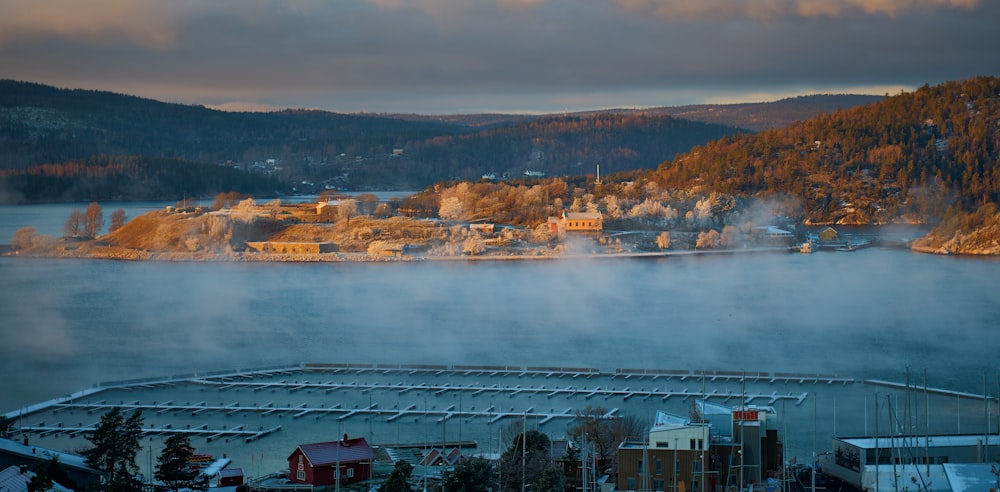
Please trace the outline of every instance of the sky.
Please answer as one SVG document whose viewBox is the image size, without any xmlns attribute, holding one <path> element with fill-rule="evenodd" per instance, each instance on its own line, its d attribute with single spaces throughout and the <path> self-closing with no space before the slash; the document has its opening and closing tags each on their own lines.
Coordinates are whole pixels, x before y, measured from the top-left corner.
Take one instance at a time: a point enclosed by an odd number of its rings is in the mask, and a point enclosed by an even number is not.
<svg viewBox="0 0 1000 492">
<path fill-rule="evenodd" d="M 106 90 L 173 102 L 237 110 L 304 108 L 344 112 L 456 114 L 489 112 L 548 113 L 625 107 L 637 108 L 707 103 L 757 102 L 815 93 L 894 94 L 924 85 L 1000 73 L 1000 1 L 990 0 L 43 0 L 0 0 L 0 78 L 37 82 L 67 88 Z"/>
</svg>

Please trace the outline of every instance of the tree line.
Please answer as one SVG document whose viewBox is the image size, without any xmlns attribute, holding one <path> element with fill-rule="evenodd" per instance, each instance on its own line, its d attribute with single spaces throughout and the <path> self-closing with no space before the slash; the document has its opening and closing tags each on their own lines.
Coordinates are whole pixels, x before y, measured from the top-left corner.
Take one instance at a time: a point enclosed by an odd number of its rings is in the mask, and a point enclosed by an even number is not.
<svg viewBox="0 0 1000 492">
<path fill-rule="evenodd" d="M 245 172 L 228 167 L 195 163 L 176 159 L 112 155 L 97 155 L 85 159 L 56 163 L 35 164 L 24 169 L 0 169 L 0 199 L 8 203 L 34 203 L 75 201 L 148 200 L 173 199 L 186 195 L 195 196 L 211 195 L 223 190 L 267 196 L 286 191 L 290 188 L 275 177 Z"/>
</svg>

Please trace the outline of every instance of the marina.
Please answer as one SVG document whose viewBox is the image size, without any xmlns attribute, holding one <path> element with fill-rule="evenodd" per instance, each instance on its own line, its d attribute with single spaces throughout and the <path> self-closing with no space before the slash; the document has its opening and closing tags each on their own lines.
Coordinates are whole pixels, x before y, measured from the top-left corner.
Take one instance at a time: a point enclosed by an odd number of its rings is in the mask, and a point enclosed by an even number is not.
<svg viewBox="0 0 1000 492">
<path fill-rule="evenodd" d="M 461 448 L 472 454 L 490 454 L 502 451 L 509 436 L 524 424 L 561 439 L 579 414 L 599 411 L 601 418 L 633 417 L 645 423 L 663 408 L 684 415 L 697 399 L 733 408 L 744 406 L 777 407 L 782 419 L 788 419 L 790 441 L 799 439 L 809 431 L 803 428 L 814 410 L 813 399 L 840 401 L 845 408 L 857 407 L 867 391 L 900 392 L 906 389 L 885 381 L 866 381 L 840 375 L 699 370 L 605 369 L 571 367 L 303 363 L 298 365 L 201 373 L 103 383 L 82 391 L 7 413 L 7 417 L 16 420 L 16 435 L 37 445 L 57 449 L 76 449 L 86 446 L 85 436 L 111 407 L 143 412 L 144 442 L 153 457 L 168 434 L 187 433 L 198 451 L 228 457 L 259 475 L 285 468 L 284 457 L 300 443 L 319 441 L 346 433 L 363 436 L 390 455 L 421 456 L 419 449 Z M 982 396 L 936 389 L 935 398 L 951 401 L 956 397 L 970 405 Z"/>
</svg>

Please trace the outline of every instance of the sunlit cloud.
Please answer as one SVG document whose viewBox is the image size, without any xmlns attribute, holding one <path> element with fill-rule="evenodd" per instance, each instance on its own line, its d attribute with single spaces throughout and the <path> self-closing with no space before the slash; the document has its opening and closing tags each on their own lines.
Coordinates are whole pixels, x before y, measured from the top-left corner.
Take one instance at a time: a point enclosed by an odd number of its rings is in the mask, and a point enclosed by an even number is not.
<svg viewBox="0 0 1000 492">
<path fill-rule="evenodd" d="M 174 45 L 176 41 L 174 17 L 161 7 L 166 2 L 153 2 L 141 0 L 91 0 L 84 2 L 73 0 L 50 0 L 42 1 L 0 0 L 0 45 L 11 42 L 55 38 L 98 44 L 112 44 L 123 39 L 138 45 L 154 49 L 163 49 Z"/>
</svg>

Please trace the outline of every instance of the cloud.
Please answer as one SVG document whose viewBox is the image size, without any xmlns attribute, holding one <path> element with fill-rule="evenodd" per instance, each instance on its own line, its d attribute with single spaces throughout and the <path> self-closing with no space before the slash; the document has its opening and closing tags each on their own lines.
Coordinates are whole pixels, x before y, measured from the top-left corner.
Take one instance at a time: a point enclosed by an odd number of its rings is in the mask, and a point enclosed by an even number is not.
<svg viewBox="0 0 1000 492">
<path fill-rule="evenodd" d="M 618 4 L 627 11 L 647 13 L 669 21 L 721 21 L 743 19 L 767 21 L 785 18 L 841 17 L 857 13 L 886 15 L 891 17 L 910 11 L 943 8 L 963 8 L 970 9 L 978 6 L 979 0 L 714 0 L 618 0 Z"/>
<path fill-rule="evenodd" d="M 64 87 L 109 90 L 174 102 L 213 105 L 238 102 L 244 106 L 301 107 L 334 110 L 438 113 L 492 111 L 556 112 L 612 107 L 641 107 L 719 101 L 745 101 L 762 96 L 773 99 L 810 92 L 846 92 L 849 87 L 912 87 L 995 72 L 1000 3 L 969 0 L 615 0 L 604 2 L 565 0 L 299 0 L 292 2 L 276 0 L 95 0 L 82 9 L 71 0 L 0 0 L 0 77 L 39 82 Z"/>
<path fill-rule="evenodd" d="M 73 0 L 50 0 L 42 1 L 0 0 L 0 45 L 17 41 L 59 38 L 89 43 L 110 44 L 123 39 L 148 48 L 163 49 L 174 45 L 176 41 L 173 16 L 160 7 L 161 3 L 141 0 L 89 0 L 85 2 Z"/>
</svg>

